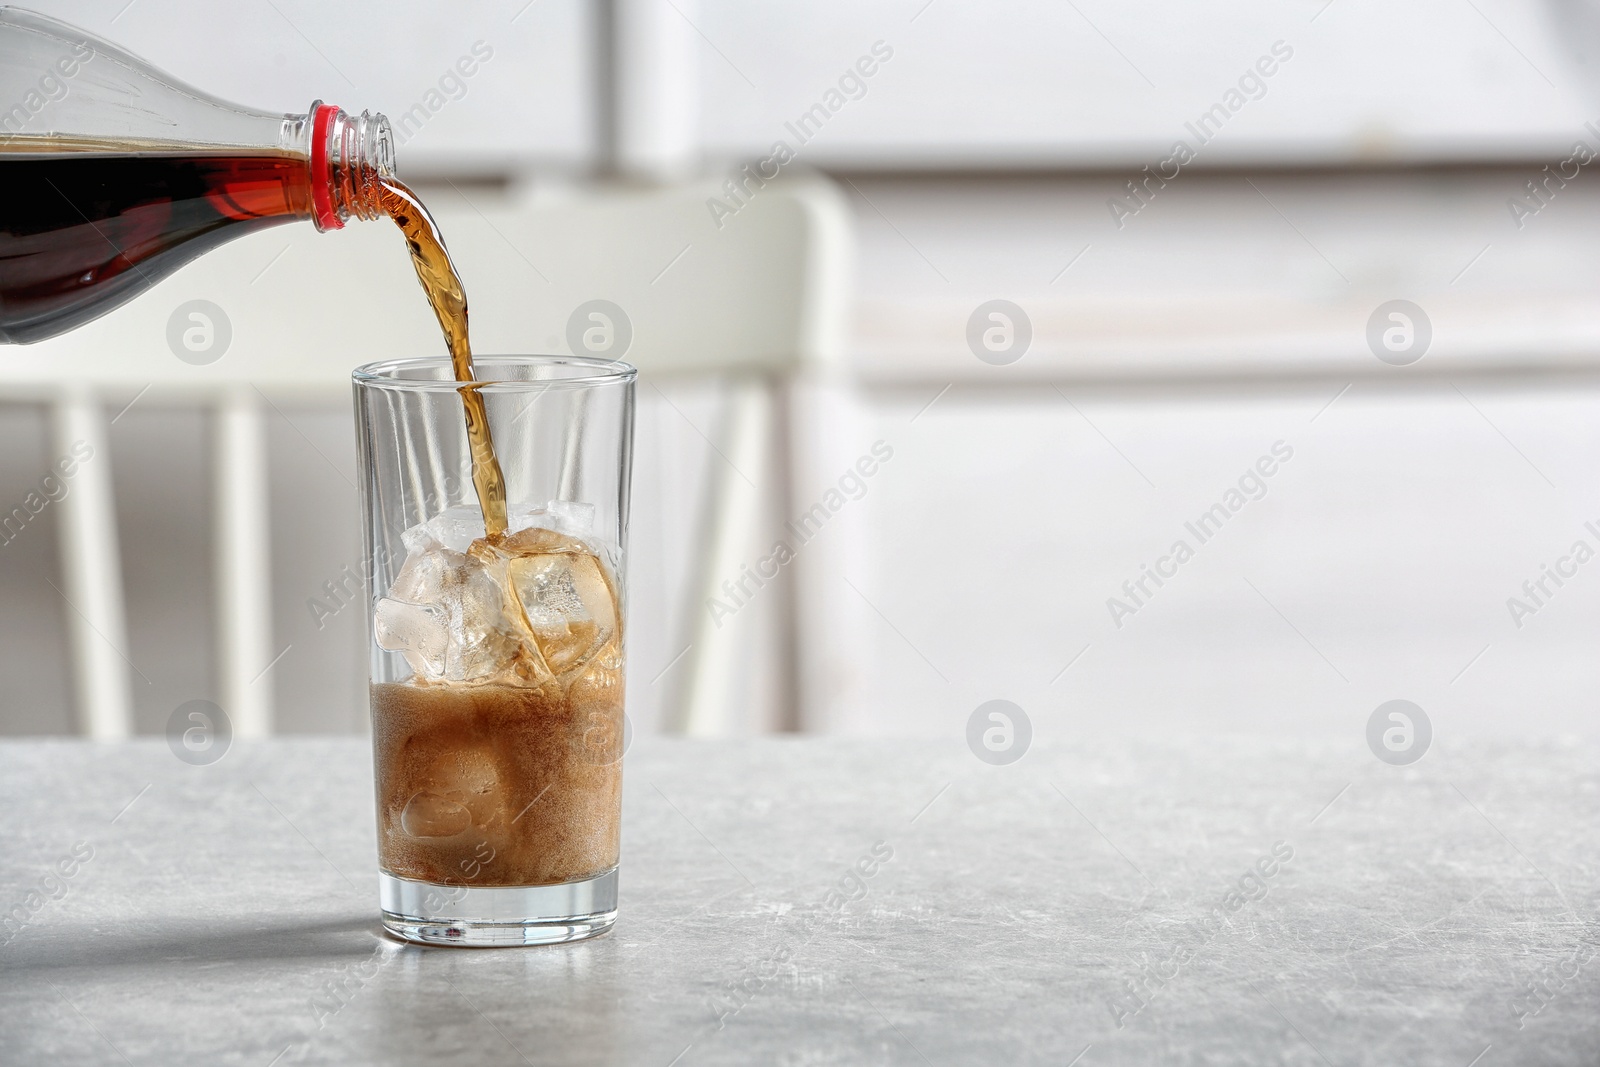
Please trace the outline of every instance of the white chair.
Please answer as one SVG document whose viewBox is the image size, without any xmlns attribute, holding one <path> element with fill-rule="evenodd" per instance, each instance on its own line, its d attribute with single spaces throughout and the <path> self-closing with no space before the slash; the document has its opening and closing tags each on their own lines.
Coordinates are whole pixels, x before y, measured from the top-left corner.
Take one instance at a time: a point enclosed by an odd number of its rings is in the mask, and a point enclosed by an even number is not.
<svg viewBox="0 0 1600 1067">
<path fill-rule="evenodd" d="M 96 449 L 61 503 L 63 592 L 69 601 L 78 730 L 95 739 L 125 738 L 131 730 L 126 634 L 106 433 L 108 412 L 136 398 L 203 405 L 217 417 L 217 544 L 222 702 L 240 737 L 266 736 L 274 729 L 263 396 L 347 405 L 352 366 L 398 353 L 440 351 L 437 331 L 394 228 L 382 220 L 319 235 L 308 225 L 281 227 L 235 241 L 182 268 L 127 305 L 69 334 L 30 347 L 0 346 L 0 398 L 51 405 L 60 453 L 81 439 Z M 806 367 L 825 367 L 838 352 L 849 251 L 848 213 L 830 184 L 804 177 L 770 184 L 718 228 L 706 202 L 724 192 L 710 183 L 654 188 L 529 189 L 509 194 L 443 189 L 428 194 L 471 298 L 474 345 L 480 352 L 564 351 L 567 317 L 584 301 L 601 297 L 625 308 L 634 336 L 626 356 L 645 377 L 723 375 L 733 383 L 731 409 L 718 450 L 732 461 L 714 470 L 696 594 L 687 605 L 695 621 L 668 727 L 691 733 L 718 733 L 729 721 L 728 681 L 739 653 L 732 630 L 710 626 L 704 602 L 744 559 L 763 516 L 762 494 L 737 471 L 768 470 L 781 510 L 789 510 L 788 466 L 798 447 L 790 431 L 788 383 Z M 221 307 L 232 332 L 226 354 L 207 366 L 184 363 L 168 345 L 169 318 L 193 299 Z"/>
</svg>

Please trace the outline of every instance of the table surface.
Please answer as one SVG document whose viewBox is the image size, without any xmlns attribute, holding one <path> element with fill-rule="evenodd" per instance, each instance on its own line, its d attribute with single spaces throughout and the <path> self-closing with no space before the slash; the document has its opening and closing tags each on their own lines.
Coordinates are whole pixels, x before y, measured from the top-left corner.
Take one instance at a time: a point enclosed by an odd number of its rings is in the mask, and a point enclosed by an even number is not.
<svg viewBox="0 0 1600 1067">
<path fill-rule="evenodd" d="M 804 738 L 701 742 L 641 738 L 627 755 L 621 917 L 610 935 L 570 946 L 477 950 L 405 946 L 378 933 L 369 749 L 363 739 L 242 741 L 210 767 L 182 764 L 160 740 L 117 745 L 44 740 L 0 743 L 7 846 L 0 858 L 0 1060 L 19 1064 L 744 1064 L 1442 1064 L 1594 1064 L 1600 1057 L 1600 782 L 1600 748 L 1583 741 L 1435 748 L 1410 768 L 1383 765 L 1362 747 L 1240 739 L 1092 742 L 991 768 L 958 745 Z"/>
</svg>

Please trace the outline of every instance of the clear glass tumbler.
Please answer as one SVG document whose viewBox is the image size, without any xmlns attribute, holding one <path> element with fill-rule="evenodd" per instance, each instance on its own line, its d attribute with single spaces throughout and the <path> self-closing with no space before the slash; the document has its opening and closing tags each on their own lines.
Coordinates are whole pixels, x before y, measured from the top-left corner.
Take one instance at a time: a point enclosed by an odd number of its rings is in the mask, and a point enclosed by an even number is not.
<svg viewBox="0 0 1600 1067">
<path fill-rule="evenodd" d="M 474 946 L 551 943 L 595 936 L 616 919 L 623 741 L 624 577 L 636 370 L 621 362 L 558 356 L 490 356 L 473 360 L 505 488 L 506 532 L 489 539 L 476 495 L 462 393 L 446 358 L 392 360 L 360 367 L 353 375 L 370 584 L 371 688 L 382 920 L 389 932 L 411 941 Z"/>
</svg>

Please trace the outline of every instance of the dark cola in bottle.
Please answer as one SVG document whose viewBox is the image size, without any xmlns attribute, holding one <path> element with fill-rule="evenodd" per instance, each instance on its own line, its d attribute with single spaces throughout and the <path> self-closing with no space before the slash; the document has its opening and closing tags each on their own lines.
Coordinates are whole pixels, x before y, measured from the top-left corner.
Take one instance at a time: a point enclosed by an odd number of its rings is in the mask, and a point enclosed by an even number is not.
<svg viewBox="0 0 1600 1067">
<path fill-rule="evenodd" d="M 0 10 L 0 108 L 0 173 L 0 342 L 29 343 L 67 331 L 124 303 L 183 264 L 226 241 L 268 226 L 306 219 L 323 230 L 341 227 L 348 218 L 381 216 L 382 182 L 394 177 L 393 143 L 388 123 L 380 114 L 353 116 L 317 101 L 305 115 L 266 113 L 229 104 L 162 74 L 128 52 L 59 21 L 9 6 Z"/>
<path fill-rule="evenodd" d="M 0 108 L 0 168 L 0 342 L 29 343 L 55 336 L 107 313 L 213 247 L 262 228 L 307 220 L 323 231 L 341 228 L 347 219 L 389 217 L 400 227 L 421 283 L 440 323 L 458 381 L 473 382 L 465 294 L 433 221 L 418 199 L 395 175 L 393 135 L 387 118 L 314 102 L 305 114 L 270 113 L 228 103 L 170 77 L 120 47 L 57 20 L 13 7 L 0 7 Z M 480 394 L 468 384 L 462 394 L 473 457 L 474 478 L 490 535 L 504 531 L 504 489 Z"/>
</svg>

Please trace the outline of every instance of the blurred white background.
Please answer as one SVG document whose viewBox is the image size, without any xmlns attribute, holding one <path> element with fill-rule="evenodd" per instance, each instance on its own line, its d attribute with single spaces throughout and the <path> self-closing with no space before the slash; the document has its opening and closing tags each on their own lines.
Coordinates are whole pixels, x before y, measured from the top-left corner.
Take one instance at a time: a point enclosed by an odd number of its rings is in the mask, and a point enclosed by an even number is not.
<svg viewBox="0 0 1600 1067">
<path fill-rule="evenodd" d="M 289 0 L 32 3 L 117 42 L 193 84 L 248 105 L 302 112 L 313 98 L 387 113 L 401 131 L 400 170 L 428 190 L 683 180 L 757 161 L 875 45 L 881 63 L 796 156 L 837 183 L 853 212 L 855 257 L 844 366 L 800 406 L 817 421 L 795 494 L 813 501 L 880 439 L 894 457 L 823 532 L 842 571 L 818 596 L 837 599 L 805 686 L 802 728 L 857 734 L 959 734 L 976 704 L 1001 696 L 1027 709 L 1039 738 L 1222 729 L 1295 734 L 1359 730 L 1377 703 L 1401 696 L 1427 708 L 1437 735 L 1594 730 L 1600 562 L 1581 568 L 1535 615 L 1514 623 L 1506 602 L 1600 522 L 1600 196 L 1590 173 L 1528 192 L 1583 142 L 1600 154 L 1600 105 L 1588 91 L 1585 6 L 1512 0 L 1176 2 L 781 4 L 636 0 L 332 6 Z M 212 601 L 205 417 L 141 404 L 111 427 L 116 491 L 139 730 L 158 733 L 177 703 L 215 696 Z M 347 610 L 319 627 L 305 602 L 361 555 L 352 422 L 346 409 L 282 403 L 269 422 L 275 645 L 291 647 L 275 670 L 278 728 L 296 733 L 364 730 L 365 621 Z M 658 727 L 692 611 L 689 560 L 725 402 L 717 383 L 641 387 L 631 574 L 630 712 L 638 729 Z M 0 732 L 69 732 L 73 700 L 50 512 L 0 549 Z M 1294 454 L 1253 500 L 1119 628 L 1106 605 L 1278 441 Z M 729 729 L 759 732 L 777 723 L 771 600 L 733 620 L 746 650 Z M 1267 56 L 1278 56 L 1194 159 L 1131 218 L 1107 207 Z M 43 412 L 18 404 L 0 407 L 0 506 L 22 499 L 52 459 Z M 1033 321 L 1033 343 L 1020 362 L 991 368 L 967 348 L 968 316 L 994 297 L 1017 302 Z M 1433 345 L 1412 367 L 1382 364 L 1366 344 L 1368 316 L 1390 299 L 1414 300 L 1432 320 Z M 352 279 L 353 302 L 421 305 L 414 289 L 365 291 Z M 440 82 L 478 42 L 493 52 L 470 79 Z"/>
</svg>

